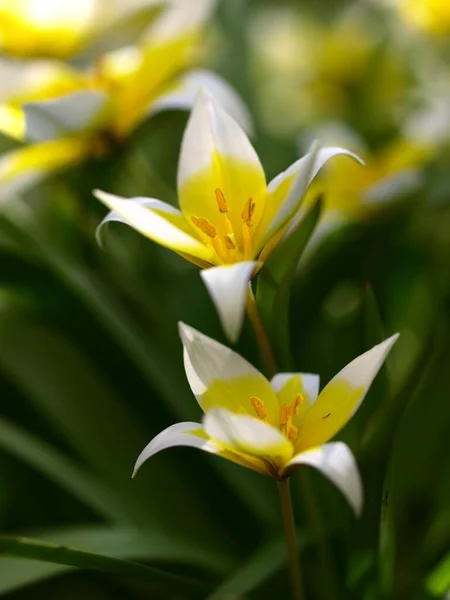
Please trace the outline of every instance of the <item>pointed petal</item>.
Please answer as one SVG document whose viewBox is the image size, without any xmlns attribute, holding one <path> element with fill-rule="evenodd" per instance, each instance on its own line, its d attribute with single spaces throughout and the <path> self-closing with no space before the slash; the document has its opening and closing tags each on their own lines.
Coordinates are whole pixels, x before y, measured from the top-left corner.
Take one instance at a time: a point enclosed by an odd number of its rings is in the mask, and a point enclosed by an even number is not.
<svg viewBox="0 0 450 600">
<path fill-rule="evenodd" d="M 188 254 L 209 262 L 214 260 L 214 253 L 197 238 L 189 232 L 189 227 L 180 213 L 175 209 L 168 209 L 166 204 L 162 209 L 163 202 L 152 208 L 145 206 L 145 201 L 150 200 L 152 204 L 154 199 L 145 199 L 141 198 L 127 199 L 104 192 L 95 189 L 94 196 L 109 208 L 125 222 L 145 236 L 170 249 Z"/>
<path fill-rule="evenodd" d="M 228 114 L 234 118 L 237 122 L 247 133 L 251 134 L 252 130 L 252 118 L 247 108 L 240 97 L 228 83 L 221 77 L 212 71 L 202 70 L 193 70 L 180 77 L 176 85 L 163 95 L 158 98 L 150 107 L 150 114 L 169 109 L 187 110 L 191 109 L 200 90 L 204 88 L 216 99 Z"/>
<path fill-rule="evenodd" d="M 362 402 L 374 379 L 393 345 L 398 337 L 398 333 L 355 359 L 340 371 L 327 385 L 322 391 L 316 401 L 307 414 L 296 444 L 296 451 L 302 451 L 323 444 L 333 437 L 350 419 Z"/>
<path fill-rule="evenodd" d="M 152 44 L 158 44 L 166 42 L 187 34 L 191 32 L 195 32 L 201 29 L 212 15 L 217 4 L 217 0 L 196 0 L 192 2 L 178 1 L 170 3 L 168 9 L 164 11 L 158 19 L 150 25 L 147 31 L 143 36 L 142 40 L 145 44 L 146 40 Z"/>
<path fill-rule="evenodd" d="M 139 456 L 134 467 L 133 478 L 145 461 L 157 453 L 168 448 L 182 446 L 198 448 L 211 453 L 217 453 L 219 449 L 216 444 L 209 441 L 203 434 L 203 428 L 202 424 L 194 422 L 181 422 L 173 425 L 167 428 L 157 435 L 144 449 Z"/>
<path fill-rule="evenodd" d="M 273 377 L 271 381 L 272 387 L 276 393 L 280 404 L 280 410 L 286 411 L 286 418 L 289 418 L 290 426 L 294 426 L 297 430 L 301 429 L 308 411 L 316 399 L 319 391 L 319 375 L 296 373 L 280 373 Z"/>
<path fill-rule="evenodd" d="M 219 209 L 216 198 L 216 189 L 222 191 L 227 207 L 226 216 L 232 225 L 239 248 L 243 249 L 243 238 L 242 234 L 243 222 L 242 214 L 246 204 L 250 198 L 255 202 L 255 211 L 252 221 L 255 228 L 261 216 L 266 187 L 264 172 L 256 153 L 245 133 L 241 128 L 206 91 L 202 89 L 196 100 L 183 137 L 178 172 L 178 192 L 181 210 L 187 219 L 202 217 L 208 220 L 222 237 L 228 233 L 224 216 Z"/>
<path fill-rule="evenodd" d="M 299 378 L 303 391 L 307 394 L 310 404 L 313 404 L 317 398 L 319 392 L 320 380 L 320 376 L 315 374 L 303 373 L 279 373 L 272 378 L 271 383 L 274 390 L 277 394 L 281 392 L 283 387 L 293 378 Z"/>
<path fill-rule="evenodd" d="M 354 456 L 348 446 L 341 442 L 332 442 L 296 455 L 290 460 L 286 468 L 286 472 L 289 473 L 296 467 L 303 465 L 307 465 L 315 468 L 328 478 L 343 494 L 358 517 L 361 514 L 363 502 L 363 491 L 362 484 L 357 465 Z"/>
<path fill-rule="evenodd" d="M 28 188 L 35 185 L 52 173 L 67 166 L 80 162 L 89 150 L 85 140 L 67 138 L 24 147 L 6 154 L 0 157 L 0 200 L 19 195 Z"/>
<path fill-rule="evenodd" d="M 80 91 L 60 97 L 38 102 L 28 102 L 24 106 L 27 139 L 34 141 L 45 141 L 60 138 L 70 134 L 86 130 L 96 122 L 108 103 L 110 97 L 104 92 L 90 90 L 92 91 Z"/>
<path fill-rule="evenodd" d="M 144 449 L 139 456 L 134 467 L 133 478 L 146 460 L 162 450 L 175 447 L 187 447 L 196 448 L 221 457 L 225 459 L 255 471 L 264 475 L 269 475 L 265 463 L 257 458 L 239 452 L 227 450 L 210 440 L 205 432 L 202 424 L 193 422 L 181 422 L 173 425 L 165 429 L 152 440 Z"/>
<path fill-rule="evenodd" d="M 192 328 L 180 322 L 179 327 L 184 349 L 184 364 L 187 378 L 191 388 L 203 411 L 207 412 L 214 407 L 224 407 L 236 413 L 246 414 L 257 416 L 252 398 L 257 398 L 262 402 L 268 421 L 273 423 L 278 422 L 279 412 L 278 402 L 268 380 L 246 360 L 234 351 Z"/>
<path fill-rule="evenodd" d="M 206 434 L 213 440 L 227 448 L 250 454 L 254 456 L 268 458 L 277 466 L 284 464 L 292 457 L 293 447 L 291 443 L 278 429 L 259 419 L 246 415 L 237 415 L 224 408 L 213 408 L 204 416 L 204 426 Z"/>
<path fill-rule="evenodd" d="M 240 334 L 242 328 L 245 310 L 246 299 L 248 291 L 248 284 L 259 263 L 254 261 L 247 261 L 229 265 L 219 266 L 201 271 L 200 274 L 206 286 L 216 308 L 224 330 L 228 338 L 232 343 L 236 342 Z"/>
<path fill-rule="evenodd" d="M 294 216 L 309 185 L 326 162 L 337 155 L 346 155 L 363 164 L 362 160 L 356 155 L 344 149 L 337 147 L 327 147 L 311 152 L 294 163 L 286 170 L 273 179 L 268 185 L 267 189 L 268 195 L 265 213 L 263 219 L 258 228 L 258 237 L 262 237 L 264 246 L 274 234 L 282 228 L 287 221 Z"/>
</svg>

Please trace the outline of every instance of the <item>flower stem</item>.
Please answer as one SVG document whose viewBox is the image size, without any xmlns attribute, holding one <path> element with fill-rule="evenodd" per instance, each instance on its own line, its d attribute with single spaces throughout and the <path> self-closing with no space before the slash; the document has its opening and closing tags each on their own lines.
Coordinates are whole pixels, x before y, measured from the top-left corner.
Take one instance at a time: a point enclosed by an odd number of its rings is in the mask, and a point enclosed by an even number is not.
<svg viewBox="0 0 450 600">
<path fill-rule="evenodd" d="M 293 510 L 289 485 L 289 479 L 278 480 L 278 487 L 283 518 L 286 541 L 293 600 L 304 600 L 303 588 L 298 555 L 298 550 Z"/>
<path fill-rule="evenodd" d="M 259 349 L 266 371 L 266 375 L 270 378 L 277 374 L 278 370 L 276 359 L 272 349 L 257 307 L 256 300 L 251 287 L 251 283 L 249 283 L 246 304 L 246 309 L 258 343 Z"/>
</svg>

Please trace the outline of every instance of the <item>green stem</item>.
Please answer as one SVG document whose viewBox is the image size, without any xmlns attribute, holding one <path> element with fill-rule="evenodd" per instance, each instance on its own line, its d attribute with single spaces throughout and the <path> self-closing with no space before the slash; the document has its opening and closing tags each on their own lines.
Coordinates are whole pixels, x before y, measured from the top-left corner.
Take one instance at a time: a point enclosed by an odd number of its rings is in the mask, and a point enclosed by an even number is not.
<svg viewBox="0 0 450 600">
<path fill-rule="evenodd" d="M 304 600 L 303 587 L 298 554 L 298 548 L 293 510 L 289 485 L 289 479 L 278 480 L 278 487 L 283 518 L 285 535 L 286 539 L 287 552 L 293 600 Z"/>
<path fill-rule="evenodd" d="M 246 305 L 246 309 L 258 343 L 260 354 L 266 370 L 266 375 L 271 378 L 278 373 L 278 369 L 277 362 L 260 316 L 253 291 L 251 287 L 251 283 L 249 283 Z"/>
</svg>

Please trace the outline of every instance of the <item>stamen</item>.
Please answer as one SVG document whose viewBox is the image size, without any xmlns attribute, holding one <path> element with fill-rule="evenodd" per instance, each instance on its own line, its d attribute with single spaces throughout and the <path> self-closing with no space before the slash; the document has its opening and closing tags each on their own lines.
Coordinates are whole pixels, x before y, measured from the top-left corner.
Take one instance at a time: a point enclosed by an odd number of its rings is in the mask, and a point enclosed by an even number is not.
<svg viewBox="0 0 450 600">
<path fill-rule="evenodd" d="M 245 222 L 242 226 L 242 231 L 244 246 L 244 260 L 251 260 L 252 258 L 252 243 L 250 231 L 248 224 Z"/>
<path fill-rule="evenodd" d="M 234 250 L 236 247 L 236 245 L 233 240 L 231 236 L 232 235 L 226 235 L 224 239 L 225 247 L 229 250 Z"/>
<path fill-rule="evenodd" d="M 256 204 L 257 203 L 253 202 L 252 198 L 249 198 L 245 204 L 241 216 L 247 227 L 252 227 L 253 223 L 252 224 L 252 219 L 255 209 Z"/>
<path fill-rule="evenodd" d="M 265 406 L 263 401 L 257 397 L 252 397 L 250 400 L 253 407 L 257 415 L 260 419 L 265 419 L 267 415 L 267 413 L 265 409 Z"/>
<path fill-rule="evenodd" d="M 198 217 L 192 216 L 191 219 L 194 225 L 199 228 L 202 232 L 211 238 L 215 238 L 217 233 L 215 227 L 211 224 L 210 224 L 208 220 L 202 217 Z"/>
<path fill-rule="evenodd" d="M 291 425 L 287 427 L 287 436 L 289 440 L 293 443 L 295 442 L 298 436 L 298 430 L 295 426 Z"/>
<path fill-rule="evenodd" d="M 225 250 L 224 246 L 221 241 L 218 237 L 217 237 L 212 240 L 212 245 L 217 255 L 223 263 L 225 263 L 230 260 L 229 259 Z"/>
<path fill-rule="evenodd" d="M 227 213 L 228 211 L 228 207 L 223 193 L 221 189 L 216 187 L 215 191 L 216 199 L 218 204 L 219 210 L 222 213 Z"/>
<path fill-rule="evenodd" d="M 297 413 L 298 406 L 304 402 L 304 396 L 300 393 L 296 395 L 289 408 L 289 414 L 293 416 L 295 416 Z"/>
<path fill-rule="evenodd" d="M 280 411 L 280 426 L 283 427 L 287 424 L 288 416 L 288 409 L 287 404 L 282 404 Z"/>
</svg>

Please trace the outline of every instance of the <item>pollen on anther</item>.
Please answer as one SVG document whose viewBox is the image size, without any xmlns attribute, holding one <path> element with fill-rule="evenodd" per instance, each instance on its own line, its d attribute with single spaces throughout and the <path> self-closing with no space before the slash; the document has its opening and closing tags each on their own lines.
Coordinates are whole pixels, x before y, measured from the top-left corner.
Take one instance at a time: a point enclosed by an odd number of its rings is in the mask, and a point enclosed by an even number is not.
<svg viewBox="0 0 450 600">
<path fill-rule="evenodd" d="M 257 397 L 252 397 L 250 401 L 257 415 L 260 419 L 265 419 L 267 415 L 266 409 L 263 401 Z"/>
<path fill-rule="evenodd" d="M 199 228 L 202 232 L 212 238 L 216 238 L 216 230 L 214 226 L 210 224 L 208 220 L 202 217 L 198 217 L 192 216 L 191 220 L 195 226 Z"/>
<path fill-rule="evenodd" d="M 219 210 L 222 213 L 227 213 L 228 211 L 228 206 L 223 193 L 221 189 L 216 187 L 215 191 L 216 199 L 218 204 Z"/>
<path fill-rule="evenodd" d="M 229 235 L 226 235 L 224 239 L 225 247 L 230 250 L 232 250 L 236 248 L 236 244 L 233 241 Z"/>
<path fill-rule="evenodd" d="M 249 198 L 245 204 L 241 216 L 243 220 L 248 227 L 251 227 L 253 223 L 252 222 L 253 215 L 255 210 L 256 203 L 254 202 L 253 202 L 252 198 Z"/>
<path fill-rule="evenodd" d="M 287 404 L 282 404 L 280 411 L 280 426 L 284 427 L 286 425 L 288 418 L 288 408 Z"/>
<path fill-rule="evenodd" d="M 295 426 L 291 425 L 288 428 L 287 432 L 287 436 L 288 438 L 291 442 L 295 442 L 298 436 L 298 430 Z"/>
<path fill-rule="evenodd" d="M 297 414 L 297 410 L 299 405 L 303 404 L 304 400 L 304 396 L 300 393 L 296 395 L 289 408 L 289 413 L 291 416 L 295 416 Z"/>
</svg>

